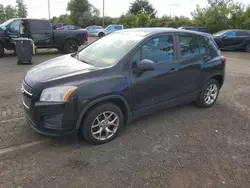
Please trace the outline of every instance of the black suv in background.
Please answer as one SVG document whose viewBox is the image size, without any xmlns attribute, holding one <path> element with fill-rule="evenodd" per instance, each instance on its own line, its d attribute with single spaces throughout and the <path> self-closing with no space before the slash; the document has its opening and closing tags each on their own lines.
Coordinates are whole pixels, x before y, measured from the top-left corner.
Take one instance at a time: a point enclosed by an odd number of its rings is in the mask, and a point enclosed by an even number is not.
<svg viewBox="0 0 250 188">
<path fill-rule="evenodd" d="M 193 101 L 199 106 L 203 108 L 211 107 L 216 101 L 224 81 L 226 59 L 222 56 L 214 41 L 210 35 L 204 33 L 173 29 L 159 28 L 144 28 L 123 30 L 112 33 L 94 42 L 75 54 L 57 57 L 32 68 L 25 76 L 22 85 L 24 112 L 28 123 L 33 129 L 42 134 L 54 136 L 81 132 L 87 141 L 93 144 L 102 144 L 108 142 L 117 136 L 125 124 L 136 118 L 173 106 Z"/>
<path fill-rule="evenodd" d="M 184 29 L 188 30 L 201 32 L 208 33 L 209 33 L 206 27 L 191 26 L 184 26 L 177 28 L 180 29 Z"/>
<path fill-rule="evenodd" d="M 214 37 L 214 39 L 221 50 L 243 50 L 247 52 L 250 52 L 250 30 L 224 30 L 218 32 L 213 35 Z"/>
</svg>

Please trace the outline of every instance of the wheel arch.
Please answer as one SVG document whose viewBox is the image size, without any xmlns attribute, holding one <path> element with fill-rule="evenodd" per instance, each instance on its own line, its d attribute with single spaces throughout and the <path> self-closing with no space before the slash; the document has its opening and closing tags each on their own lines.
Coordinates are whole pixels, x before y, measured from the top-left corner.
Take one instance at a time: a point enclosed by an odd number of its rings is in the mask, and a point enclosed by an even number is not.
<svg viewBox="0 0 250 188">
<path fill-rule="evenodd" d="M 213 75 L 212 75 L 206 79 L 205 83 L 212 79 L 214 79 L 218 81 L 219 85 L 220 89 L 221 88 L 224 82 L 224 76 L 220 74 L 215 74 Z"/>
<path fill-rule="evenodd" d="M 124 117 L 124 122 L 125 124 L 129 122 L 132 118 L 132 115 L 129 104 L 126 98 L 120 95 L 108 95 L 110 96 L 106 96 L 102 97 L 90 102 L 81 112 L 78 118 L 76 126 L 76 129 L 79 129 L 81 125 L 83 120 L 90 110 L 91 110 L 96 106 L 105 103 L 112 103 L 120 108 L 123 113 Z"/>
<path fill-rule="evenodd" d="M 64 46 L 67 41 L 71 40 L 75 41 L 78 45 L 79 47 L 80 45 L 79 41 L 76 37 L 68 36 L 70 37 L 66 37 L 64 40 L 63 45 Z"/>
</svg>

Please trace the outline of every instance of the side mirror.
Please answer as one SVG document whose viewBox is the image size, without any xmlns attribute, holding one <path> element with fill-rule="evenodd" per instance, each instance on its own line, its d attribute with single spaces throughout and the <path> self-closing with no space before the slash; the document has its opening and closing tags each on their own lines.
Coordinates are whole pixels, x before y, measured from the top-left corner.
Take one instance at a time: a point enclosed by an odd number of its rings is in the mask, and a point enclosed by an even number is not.
<svg viewBox="0 0 250 188">
<path fill-rule="evenodd" d="M 147 71 L 154 70 L 155 63 L 153 61 L 146 59 L 142 60 L 137 66 L 137 68 L 141 71 Z"/>
<path fill-rule="evenodd" d="M 222 37 L 224 40 L 227 36 L 228 35 L 222 35 Z"/>
</svg>

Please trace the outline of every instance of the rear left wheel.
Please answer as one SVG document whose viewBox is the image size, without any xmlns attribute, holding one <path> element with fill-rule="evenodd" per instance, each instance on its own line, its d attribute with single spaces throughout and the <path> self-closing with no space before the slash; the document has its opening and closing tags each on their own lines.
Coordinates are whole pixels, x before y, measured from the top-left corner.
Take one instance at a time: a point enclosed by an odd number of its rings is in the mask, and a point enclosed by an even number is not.
<svg viewBox="0 0 250 188">
<path fill-rule="evenodd" d="M 78 45 L 76 41 L 72 40 L 67 40 L 64 45 L 64 53 L 68 54 L 73 53 L 78 51 Z"/>
<path fill-rule="evenodd" d="M 196 103 L 199 107 L 204 108 L 208 108 L 214 105 L 218 97 L 219 93 L 219 84 L 217 80 L 213 79 L 211 79 L 205 84 L 201 92 L 196 101 Z"/>
<path fill-rule="evenodd" d="M 3 57 L 4 55 L 4 48 L 3 44 L 0 44 L 0 57 Z"/>
<path fill-rule="evenodd" d="M 121 130 L 122 130 L 124 122 L 124 117 L 122 112 L 120 108 L 115 105 L 111 103 L 106 103 L 101 105 L 100 105 L 91 110 L 87 115 L 83 124 L 81 127 L 81 132 L 84 137 L 89 143 L 94 144 L 103 144 L 108 142 L 114 139 Z"/>
</svg>

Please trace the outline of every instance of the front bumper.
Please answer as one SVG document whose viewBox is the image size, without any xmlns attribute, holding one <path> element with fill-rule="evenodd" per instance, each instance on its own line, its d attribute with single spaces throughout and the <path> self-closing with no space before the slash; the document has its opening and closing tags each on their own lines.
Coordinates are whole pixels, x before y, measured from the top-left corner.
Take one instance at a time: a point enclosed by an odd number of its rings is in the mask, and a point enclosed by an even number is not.
<svg viewBox="0 0 250 188">
<path fill-rule="evenodd" d="M 51 136 L 76 136 L 78 132 L 77 128 L 76 130 L 77 117 L 73 103 L 53 103 L 35 102 L 34 105 L 29 108 L 28 108 L 24 104 L 24 112 L 26 120 L 31 128 L 37 132 L 44 135 Z"/>
</svg>

